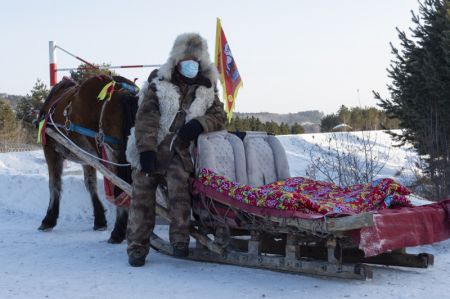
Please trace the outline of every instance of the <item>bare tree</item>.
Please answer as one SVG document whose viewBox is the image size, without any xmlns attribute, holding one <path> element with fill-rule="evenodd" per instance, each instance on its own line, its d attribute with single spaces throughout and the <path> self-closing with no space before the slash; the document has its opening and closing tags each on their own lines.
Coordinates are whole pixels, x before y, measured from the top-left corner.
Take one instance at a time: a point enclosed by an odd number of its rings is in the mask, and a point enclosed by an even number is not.
<svg viewBox="0 0 450 299">
<path fill-rule="evenodd" d="M 306 175 L 314 179 L 324 179 L 338 185 L 345 186 L 355 184 L 367 183 L 373 180 L 381 171 L 389 158 L 389 147 L 383 151 L 380 147 L 376 148 L 377 140 L 377 135 L 369 131 L 364 131 L 359 133 L 349 132 L 329 133 L 328 138 L 325 145 L 314 144 L 309 151 L 310 159 L 311 163 L 308 167 Z"/>
</svg>

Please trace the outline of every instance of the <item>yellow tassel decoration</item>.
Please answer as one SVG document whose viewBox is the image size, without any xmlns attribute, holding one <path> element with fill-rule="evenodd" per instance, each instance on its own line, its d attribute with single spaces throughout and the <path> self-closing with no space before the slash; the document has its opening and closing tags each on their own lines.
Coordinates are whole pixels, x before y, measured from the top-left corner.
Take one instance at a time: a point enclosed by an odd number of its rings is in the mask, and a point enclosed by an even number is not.
<svg viewBox="0 0 450 299">
<path fill-rule="evenodd" d="M 97 97 L 98 101 L 102 101 L 106 99 L 109 101 L 111 98 L 114 91 L 115 84 L 116 82 L 114 81 L 112 81 L 110 82 L 104 86 Z"/>
</svg>

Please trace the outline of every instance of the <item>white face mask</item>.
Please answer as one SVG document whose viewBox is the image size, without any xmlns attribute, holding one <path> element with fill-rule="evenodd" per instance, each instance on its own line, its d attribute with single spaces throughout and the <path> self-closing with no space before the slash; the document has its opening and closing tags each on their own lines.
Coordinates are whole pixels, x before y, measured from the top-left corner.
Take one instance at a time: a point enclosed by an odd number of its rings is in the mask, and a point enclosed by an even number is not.
<svg viewBox="0 0 450 299">
<path fill-rule="evenodd" d="M 182 75 L 188 78 L 192 78 L 191 79 L 197 76 L 199 69 L 199 64 L 197 61 L 191 60 L 186 60 L 181 62 L 180 61 L 180 66 L 179 70 Z"/>
</svg>

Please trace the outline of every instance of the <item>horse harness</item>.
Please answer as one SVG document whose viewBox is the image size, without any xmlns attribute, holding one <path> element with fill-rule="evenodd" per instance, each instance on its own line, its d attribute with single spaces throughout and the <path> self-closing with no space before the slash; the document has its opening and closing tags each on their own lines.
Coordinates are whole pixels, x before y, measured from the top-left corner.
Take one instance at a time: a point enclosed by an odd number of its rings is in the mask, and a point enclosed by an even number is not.
<svg viewBox="0 0 450 299">
<path fill-rule="evenodd" d="M 109 101 L 104 101 L 102 105 L 99 121 L 99 128 L 98 132 L 84 127 L 74 123 L 70 121 L 69 117 L 72 111 L 72 107 L 71 106 L 72 102 L 70 101 L 66 106 L 63 111 L 63 116 L 65 117 L 65 121 L 63 125 L 61 124 L 55 124 L 58 126 L 63 128 L 67 133 L 72 132 L 77 133 L 84 136 L 90 137 L 95 139 L 97 146 L 101 146 L 105 142 L 109 144 L 114 144 L 116 145 L 121 143 L 117 138 L 111 136 L 105 135 L 102 126 L 102 122 L 104 111 L 106 106 Z"/>
<path fill-rule="evenodd" d="M 120 90 L 125 90 L 134 95 L 140 90 L 137 87 L 123 82 L 116 82 L 111 77 L 111 82 L 105 85 L 97 98 L 98 100 L 103 101 L 103 103 L 100 114 L 99 123 L 99 128 L 98 132 L 81 126 L 70 121 L 69 117 L 72 111 L 71 100 L 66 106 L 63 111 L 63 115 L 65 118 L 64 124 L 60 124 L 52 122 L 51 124 L 64 129 L 66 133 L 73 132 L 77 133 L 81 135 L 93 138 L 96 140 L 96 145 L 100 148 L 105 143 L 115 145 L 120 144 L 120 140 L 114 137 L 107 135 L 105 135 L 102 126 L 102 121 L 105 109 L 107 104 L 110 100 L 114 91 L 115 86 L 120 86 Z M 45 130 L 48 124 L 49 116 L 53 114 L 59 101 L 67 95 L 74 95 L 80 85 L 76 84 L 64 92 L 50 107 L 48 114 L 41 118 L 39 124 L 38 143 L 45 144 Z M 65 78 L 67 81 L 72 79 Z"/>
</svg>

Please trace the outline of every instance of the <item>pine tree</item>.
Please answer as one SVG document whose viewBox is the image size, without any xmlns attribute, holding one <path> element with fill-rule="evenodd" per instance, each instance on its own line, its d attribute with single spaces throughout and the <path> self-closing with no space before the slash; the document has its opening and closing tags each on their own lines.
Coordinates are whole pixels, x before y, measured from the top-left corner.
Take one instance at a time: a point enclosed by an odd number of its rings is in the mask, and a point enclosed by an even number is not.
<svg viewBox="0 0 450 299">
<path fill-rule="evenodd" d="M 332 131 L 332 129 L 340 123 L 339 118 L 336 114 L 330 114 L 325 116 L 321 119 L 321 121 L 320 128 L 321 132 L 328 132 Z"/>
<path fill-rule="evenodd" d="M 31 103 L 33 107 L 33 109 L 38 110 L 40 110 L 41 107 L 47 97 L 49 93 L 49 90 L 45 83 L 44 83 L 39 79 L 38 78 L 35 84 L 30 92 L 31 93 L 30 98 Z"/>
<path fill-rule="evenodd" d="M 14 112 L 11 107 L 9 103 L 2 99 L 0 99 L 0 140 L 2 141 L 7 140 L 14 136 L 15 135 L 15 131 L 18 126 L 15 116 Z"/>
<path fill-rule="evenodd" d="M 273 121 L 262 123 L 259 118 L 253 117 L 255 116 L 250 117 L 240 118 L 237 116 L 232 118 L 231 122 L 227 124 L 226 129 L 231 132 L 236 131 L 244 132 L 245 131 L 250 131 L 267 132 L 275 135 L 298 134 L 304 133 L 304 128 L 296 122 L 291 128 L 287 123 L 282 122 L 280 125 Z"/>
<path fill-rule="evenodd" d="M 33 120 L 33 114 L 34 116 L 33 109 L 33 105 L 32 105 L 30 97 L 22 97 L 18 102 L 16 108 L 16 115 L 17 119 L 22 121 L 31 123 Z"/>
<path fill-rule="evenodd" d="M 290 129 L 288 125 L 289 124 L 287 124 L 283 122 L 282 122 L 279 127 L 279 132 L 278 134 L 282 135 L 286 135 L 290 133 Z"/>
<path fill-rule="evenodd" d="M 290 130 L 290 134 L 302 134 L 304 133 L 304 129 L 301 125 L 296 122 L 291 126 Z"/>
<path fill-rule="evenodd" d="M 351 112 L 345 105 L 341 105 L 341 106 L 339 109 L 337 114 L 340 122 L 342 124 L 347 124 L 350 122 L 351 116 Z"/>
<path fill-rule="evenodd" d="M 30 92 L 30 94 L 26 96 L 21 98 L 18 103 L 16 109 L 16 118 L 24 122 L 31 123 L 35 118 L 42 106 L 49 93 L 49 90 L 45 83 L 44 83 L 38 78 Z"/>
<path fill-rule="evenodd" d="M 365 120 L 363 116 L 363 109 L 362 109 L 358 107 L 354 107 L 349 114 L 350 114 L 348 121 L 344 124 L 350 125 L 353 130 L 362 130 L 364 126 Z"/>
<path fill-rule="evenodd" d="M 116 73 L 110 70 L 106 69 L 97 69 L 89 65 L 85 64 L 80 64 L 76 70 L 70 71 L 70 75 L 73 80 L 79 84 L 81 84 L 88 79 L 94 76 L 101 75 L 116 75 Z M 104 64 L 92 64 L 96 67 L 102 66 L 107 67 L 111 65 L 107 64 L 103 63 Z"/>
<path fill-rule="evenodd" d="M 391 44 L 393 54 L 395 58 L 388 70 L 389 76 L 392 80 L 392 84 L 388 86 L 390 94 L 390 99 L 383 99 L 378 93 L 374 92 L 375 96 L 380 102 L 380 106 L 386 110 L 389 116 L 397 117 L 403 130 L 402 134 L 392 136 L 399 141 L 412 143 L 419 153 L 427 162 L 427 172 L 434 186 L 432 196 L 437 199 L 446 197 L 450 195 L 450 66 L 450 23 L 449 18 L 450 0 L 426 0 L 419 3 L 419 15 L 413 14 L 412 20 L 415 28 L 411 29 L 412 38 L 407 37 L 406 33 L 397 29 L 402 49 L 398 50 Z"/>
<path fill-rule="evenodd" d="M 243 124 L 243 120 L 242 122 L 241 118 L 237 117 L 234 120 L 234 124 L 236 132 L 237 131 L 241 131 L 241 132 L 245 131 L 244 125 Z"/>
<path fill-rule="evenodd" d="M 265 123 L 266 130 L 267 132 L 272 134 L 277 135 L 279 134 L 279 127 L 277 123 L 273 121 L 270 121 Z"/>
<path fill-rule="evenodd" d="M 232 132 L 236 131 L 235 122 L 235 118 L 233 117 L 230 122 L 227 122 L 226 126 L 226 130 Z"/>
<path fill-rule="evenodd" d="M 365 109 L 363 111 L 363 119 L 365 119 L 365 123 L 363 125 L 363 129 L 366 130 L 376 130 L 380 129 L 380 118 L 381 112 L 372 106 L 371 108 Z"/>
</svg>

